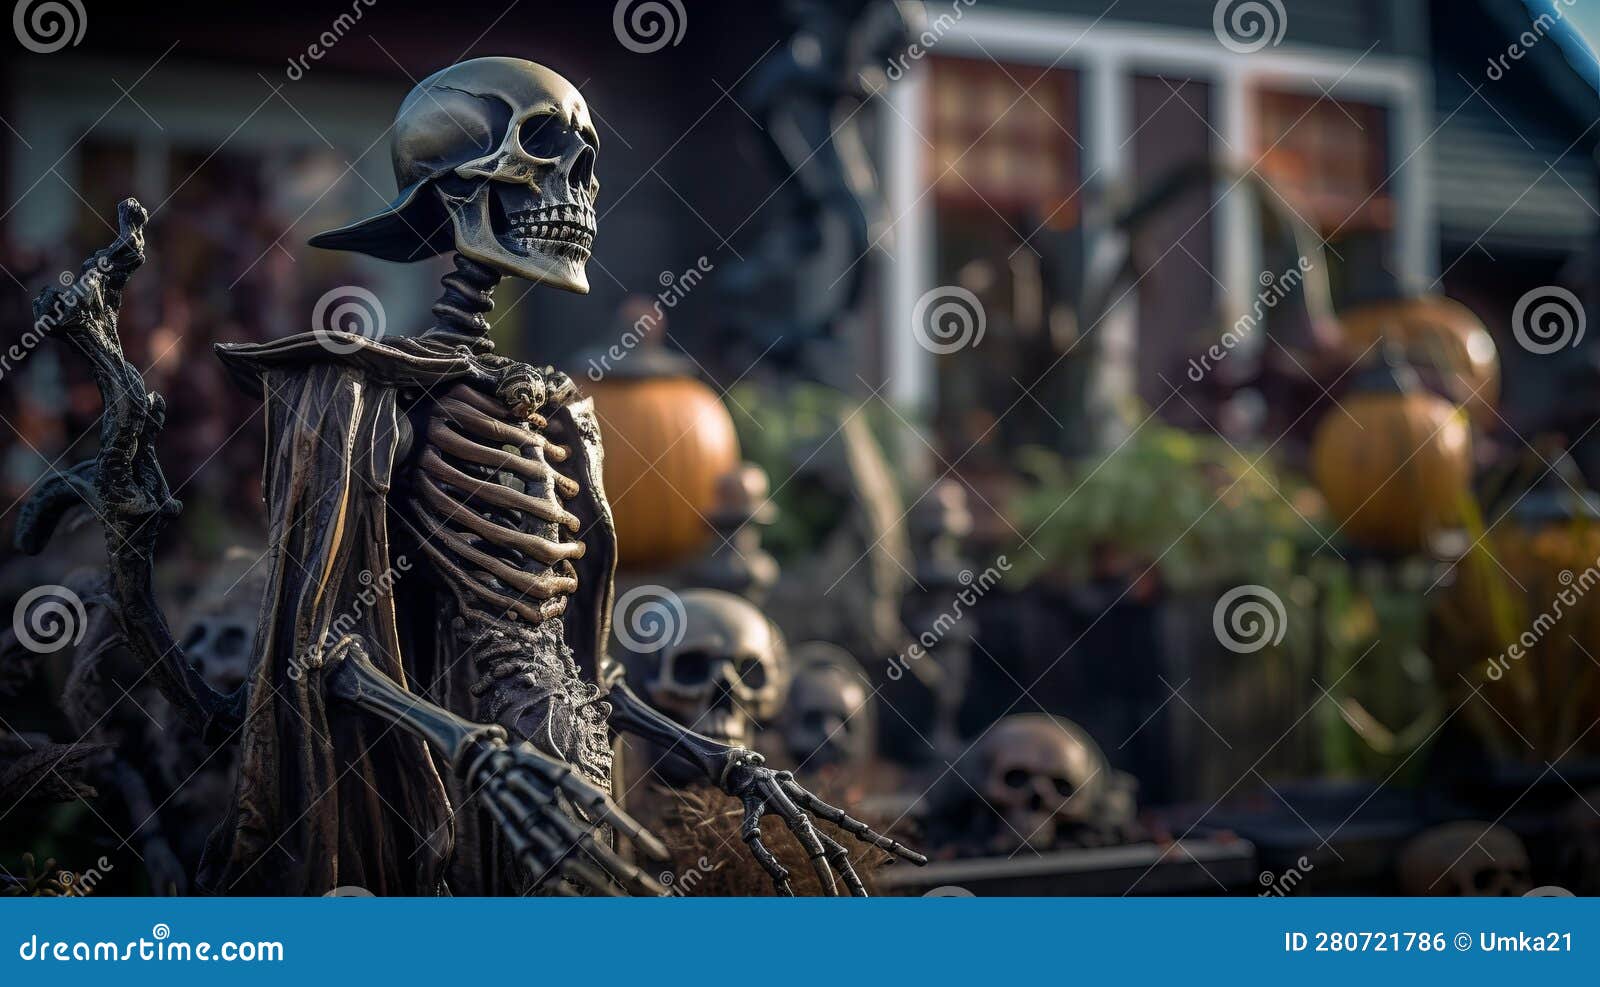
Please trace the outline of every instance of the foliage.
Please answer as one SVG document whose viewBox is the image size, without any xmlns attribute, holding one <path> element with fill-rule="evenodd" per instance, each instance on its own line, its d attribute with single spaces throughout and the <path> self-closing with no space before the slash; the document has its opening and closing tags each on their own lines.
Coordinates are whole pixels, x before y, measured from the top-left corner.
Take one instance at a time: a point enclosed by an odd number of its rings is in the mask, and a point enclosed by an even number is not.
<svg viewBox="0 0 1600 987">
<path fill-rule="evenodd" d="M 1019 456 L 1021 467 L 1032 479 L 1031 485 L 1013 504 L 1014 523 L 1038 552 L 1022 547 L 1014 554 L 1024 578 L 1036 578 L 1048 570 L 1064 570 L 1073 579 L 1087 578 L 1095 550 L 1110 546 L 1144 566 L 1155 566 L 1164 583 L 1180 591 L 1248 583 L 1283 587 L 1303 549 L 1320 545 L 1318 500 L 1303 482 L 1282 477 L 1267 453 L 1254 458 L 1216 438 L 1148 423 L 1100 462 L 1071 463 L 1049 451 L 1030 447 Z"/>
<path fill-rule="evenodd" d="M 823 385 L 801 383 L 778 386 L 743 384 L 731 389 L 726 399 L 737 428 L 743 458 L 763 468 L 769 476 L 778 517 L 763 535 L 763 547 L 781 561 L 811 553 L 846 510 L 845 491 L 820 482 L 814 467 L 826 461 L 828 444 L 837 444 L 842 422 L 859 416 L 878 438 L 879 446 L 889 451 L 898 424 L 892 411 L 879 399 L 861 400 Z"/>
</svg>

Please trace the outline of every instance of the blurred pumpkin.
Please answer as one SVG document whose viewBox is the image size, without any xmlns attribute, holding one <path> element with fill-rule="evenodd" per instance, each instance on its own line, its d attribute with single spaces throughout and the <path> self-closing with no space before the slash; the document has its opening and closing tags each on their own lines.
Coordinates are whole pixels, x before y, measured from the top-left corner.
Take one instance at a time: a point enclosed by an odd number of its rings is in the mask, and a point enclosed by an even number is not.
<svg viewBox="0 0 1600 987">
<path fill-rule="evenodd" d="M 1414 371 L 1401 360 L 1398 350 L 1392 343 L 1356 375 L 1349 391 L 1321 420 L 1312 441 L 1312 476 L 1332 515 L 1350 540 L 1370 549 L 1402 554 L 1425 549 L 1436 535 L 1459 524 L 1462 504 L 1469 491 L 1472 463 L 1467 417 L 1454 404 L 1421 388 Z"/>
<path fill-rule="evenodd" d="M 1347 350 L 1353 357 L 1371 349 L 1373 344 L 1387 339 L 1398 344 L 1406 361 L 1418 371 L 1425 384 L 1459 405 L 1464 405 L 1475 422 L 1487 426 L 1495 422 L 1500 383 L 1500 368 L 1496 345 L 1482 322 L 1466 306 L 1443 296 L 1432 295 L 1360 305 L 1339 314 Z"/>
<path fill-rule="evenodd" d="M 1434 594 L 1432 614 L 1433 655 L 1441 685 L 1457 687 L 1470 704 L 1469 722 L 1499 753 L 1537 762 L 1563 757 L 1579 742 L 1583 755 L 1600 751 L 1600 737 L 1588 728 L 1600 717 L 1600 602 L 1600 503 L 1565 456 L 1559 456 L 1553 469 L 1540 466 L 1544 478 L 1519 497 L 1510 513 L 1474 538 L 1473 548 L 1456 565 L 1453 582 Z"/>
<path fill-rule="evenodd" d="M 584 393 L 593 397 L 605 448 L 604 481 L 618 533 L 619 566 L 633 569 L 664 567 L 690 559 L 703 550 L 713 533 L 706 519 L 717 508 L 717 480 L 737 468 L 742 460 L 733 419 L 714 391 L 694 376 L 692 365 L 660 349 L 643 348 L 612 368 L 600 381 L 587 385 Z"/>
</svg>

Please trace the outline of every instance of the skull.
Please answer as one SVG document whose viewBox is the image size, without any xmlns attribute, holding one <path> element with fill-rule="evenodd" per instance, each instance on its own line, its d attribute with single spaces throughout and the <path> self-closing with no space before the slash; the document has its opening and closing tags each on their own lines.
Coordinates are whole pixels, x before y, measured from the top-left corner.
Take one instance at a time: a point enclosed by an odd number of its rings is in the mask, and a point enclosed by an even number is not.
<svg viewBox="0 0 1600 987">
<path fill-rule="evenodd" d="M 695 732 L 731 746 L 749 746 L 754 728 L 778 715 L 790 687 L 790 668 L 785 640 L 775 624 L 747 600 L 721 591 L 701 589 L 679 593 L 684 615 L 684 633 L 678 643 L 662 651 L 656 675 L 645 684 L 648 697 L 655 706 Z"/>
<path fill-rule="evenodd" d="M 541 65 L 515 58 L 489 57 L 468 60 L 435 73 L 417 85 L 403 102 L 394 125 L 392 155 L 400 197 L 381 215 L 311 239 L 314 245 L 355 250 L 391 260 L 415 260 L 451 249 L 505 274 L 585 294 L 589 288 L 585 270 L 595 232 L 597 136 L 584 99 L 566 79 Z"/>
<path fill-rule="evenodd" d="M 864 671 L 849 653 L 827 642 L 810 642 L 795 649 L 796 672 L 782 719 L 782 736 L 789 755 L 799 767 L 817 768 L 863 761 L 872 755 L 875 735 L 870 691 Z"/>
<path fill-rule="evenodd" d="M 1509 897 L 1523 895 L 1532 888 L 1530 862 L 1522 840 L 1502 826 L 1472 821 L 1460 821 L 1433 827 L 1412 838 L 1401 851 L 1398 867 L 1401 890 L 1411 896 Z"/>
<path fill-rule="evenodd" d="M 212 571 L 190 608 L 188 625 L 182 640 L 182 648 L 186 658 L 213 686 L 223 691 L 233 691 L 246 677 L 255 639 L 262 600 L 265 593 L 269 566 L 260 562 L 263 553 L 236 547 L 228 550 Z"/>
<path fill-rule="evenodd" d="M 981 773 L 976 789 L 1003 821 L 993 849 L 1009 851 L 1027 847 L 1040 850 L 1052 847 L 1067 828 L 1095 822 L 1109 782 L 1109 768 L 1103 754 L 1089 735 L 1069 720 L 1044 714 L 1022 714 L 1007 717 L 995 725 L 981 741 L 976 752 Z"/>
</svg>

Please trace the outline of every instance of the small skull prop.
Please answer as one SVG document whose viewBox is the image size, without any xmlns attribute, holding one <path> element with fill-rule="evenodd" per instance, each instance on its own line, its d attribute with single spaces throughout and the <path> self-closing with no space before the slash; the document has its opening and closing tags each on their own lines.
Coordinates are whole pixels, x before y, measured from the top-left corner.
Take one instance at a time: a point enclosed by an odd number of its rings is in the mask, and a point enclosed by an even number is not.
<svg viewBox="0 0 1600 987">
<path fill-rule="evenodd" d="M 1095 824 L 1110 780 L 1108 763 L 1098 746 L 1083 729 L 1066 719 L 1043 714 L 1024 714 L 1007 717 L 994 726 L 980 743 L 976 752 L 981 774 L 975 787 L 1001 820 L 992 850 L 1013 851 L 1026 847 L 1041 850 L 1053 847 L 1068 829 Z"/>
<path fill-rule="evenodd" d="M 756 727 L 774 718 L 781 709 L 790 687 L 790 669 L 786 643 L 778 627 L 750 602 L 726 592 L 701 589 L 680 593 L 685 631 L 676 645 L 662 650 L 656 675 L 645 684 L 649 700 L 658 708 L 694 731 L 731 746 L 749 746 Z"/>
<path fill-rule="evenodd" d="M 190 662 L 214 687 L 230 692 L 244 682 L 253 648 L 262 599 L 266 591 L 268 566 L 259 563 L 264 553 L 239 547 L 228 550 L 199 591 L 188 613 L 189 622 L 182 641 L 183 652 Z"/>
<path fill-rule="evenodd" d="M 487 57 L 460 62 L 421 81 L 405 99 L 395 121 L 392 154 L 400 196 L 376 217 L 312 238 L 312 245 L 357 251 L 390 260 L 412 261 L 452 249 L 501 273 L 581 293 L 590 290 L 584 267 L 593 247 L 599 184 L 594 172 L 599 142 L 584 99 L 566 79 L 541 65 L 515 58 Z"/>
<path fill-rule="evenodd" d="M 782 719 L 782 736 L 787 749 L 798 770 L 859 763 L 872 756 L 875 739 L 871 693 L 866 676 L 856 660 L 844 650 L 826 642 L 812 642 L 796 647 L 794 680 Z"/>
<path fill-rule="evenodd" d="M 1496 897 L 1522 896 L 1532 888 L 1530 861 L 1521 839 L 1504 827 L 1475 821 L 1445 823 L 1427 830 L 1410 840 L 1401 851 L 1398 868 L 1401 890 L 1409 896 Z"/>
</svg>

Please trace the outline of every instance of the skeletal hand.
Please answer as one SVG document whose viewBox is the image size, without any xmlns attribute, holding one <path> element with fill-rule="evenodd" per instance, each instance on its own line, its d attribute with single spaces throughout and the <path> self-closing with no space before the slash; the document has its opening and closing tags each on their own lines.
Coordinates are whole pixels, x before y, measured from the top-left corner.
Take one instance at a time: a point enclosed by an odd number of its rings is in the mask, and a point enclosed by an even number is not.
<svg viewBox="0 0 1600 987">
<path fill-rule="evenodd" d="M 571 879 L 602 895 L 617 896 L 627 894 L 665 896 L 666 888 L 595 837 L 594 828 L 606 823 L 653 859 L 670 860 L 666 846 L 617 806 L 609 795 L 575 772 L 569 765 L 541 754 L 526 742 L 511 746 L 497 739 L 477 740 L 464 759 L 468 789 L 480 797 L 500 826 L 515 856 L 533 877 L 535 889 L 555 877 L 552 887 L 558 895 L 575 893 L 561 884 L 561 878 Z M 572 817 L 562 804 L 564 799 L 593 821 L 585 823 Z"/>
<path fill-rule="evenodd" d="M 822 800 L 797 783 L 791 772 L 765 768 L 762 756 L 749 750 L 729 749 L 729 765 L 722 778 L 722 788 L 742 801 L 746 811 L 740 833 L 753 855 L 771 877 L 778 894 L 792 897 L 788 871 L 761 841 L 760 820 L 769 813 L 778 816 L 797 839 L 809 857 L 826 895 L 839 894 L 832 870 L 837 869 L 850 895 L 866 897 L 866 888 L 854 868 L 847 848 L 816 828 L 807 812 L 812 813 L 851 834 L 857 840 L 922 866 L 928 858 L 883 835 Z"/>
</svg>

